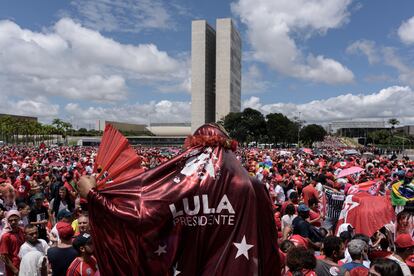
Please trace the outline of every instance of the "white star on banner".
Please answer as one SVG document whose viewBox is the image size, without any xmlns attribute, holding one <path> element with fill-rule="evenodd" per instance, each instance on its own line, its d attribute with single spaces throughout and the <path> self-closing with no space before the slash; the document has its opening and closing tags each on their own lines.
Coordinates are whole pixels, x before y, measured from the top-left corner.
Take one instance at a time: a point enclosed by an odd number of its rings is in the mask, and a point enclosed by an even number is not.
<svg viewBox="0 0 414 276">
<path fill-rule="evenodd" d="M 166 250 L 167 245 L 163 246 L 159 245 L 158 248 L 154 253 L 158 254 L 158 256 L 159 256 L 164 253 L 167 253 Z"/>
<path fill-rule="evenodd" d="M 178 264 L 176 264 L 174 268 L 174 276 L 176 276 L 180 274 L 181 272 L 177 270 Z"/>
<path fill-rule="evenodd" d="M 243 255 L 249 260 L 248 254 L 248 250 L 252 248 L 254 246 L 246 243 L 246 239 L 244 235 L 243 238 L 241 242 L 239 243 L 233 243 L 237 248 L 237 253 L 235 259 L 237 258 L 241 255 Z"/>
</svg>

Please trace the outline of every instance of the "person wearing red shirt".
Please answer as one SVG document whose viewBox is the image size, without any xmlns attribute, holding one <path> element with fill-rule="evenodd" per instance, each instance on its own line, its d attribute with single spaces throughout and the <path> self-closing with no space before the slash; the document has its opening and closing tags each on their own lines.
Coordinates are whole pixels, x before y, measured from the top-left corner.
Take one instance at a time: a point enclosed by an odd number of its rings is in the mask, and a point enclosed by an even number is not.
<svg viewBox="0 0 414 276">
<path fill-rule="evenodd" d="M 23 178 L 19 177 L 14 183 L 13 185 L 17 193 L 17 199 L 22 201 L 25 202 L 26 202 L 27 199 L 31 188 L 31 186 L 29 182 Z"/>
<path fill-rule="evenodd" d="M 289 196 L 289 200 L 284 202 L 282 205 L 281 210 L 281 215 L 282 217 L 285 213 L 286 207 L 290 204 L 294 204 L 296 210 L 296 207 L 299 202 L 299 196 L 297 192 L 292 192 Z"/>
<path fill-rule="evenodd" d="M 66 276 L 94 275 L 98 271 L 97 262 L 93 255 L 94 249 L 91 235 L 87 233 L 84 233 L 75 238 L 73 242 L 73 246 L 78 252 L 79 256 L 72 262 L 67 271 Z"/>
<path fill-rule="evenodd" d="M 309 206 L 309 200 L 312 198 L 314 198 L 318 200 L 319 195 L 316 189 L 315 190 L 316 182 L 315 180 L 312 180 L 312 182 L 302 189 L 302 193 L 303 199 L 305 204 Z"/>
<path fill-rule="evenodd" d="M 311 198 L 308 203 L 309 203 L 310 212 L 309 215 L 309 223 L 316 227 L 321 227 L 321 216 L 318 207 L 318 200 L 315 198 Z"/>
<path fill-rule="evenodd" d="M 0 244 L 0 250 L 1 260 L 5 263 L 7 276 L 13 276 L 18 275 L 19 271 L 20 261 L 21 261 L 18 255 L 21 246 L 25 241 L 25 237 L 24 232 L 18 225 L 21 218 L 19 212 L 15 210 L 12 210 L 6 213 L 6 219 L 9 224 L 10 228 L 8 232 L 4 233 L 1 239 Z"/>
</svg>

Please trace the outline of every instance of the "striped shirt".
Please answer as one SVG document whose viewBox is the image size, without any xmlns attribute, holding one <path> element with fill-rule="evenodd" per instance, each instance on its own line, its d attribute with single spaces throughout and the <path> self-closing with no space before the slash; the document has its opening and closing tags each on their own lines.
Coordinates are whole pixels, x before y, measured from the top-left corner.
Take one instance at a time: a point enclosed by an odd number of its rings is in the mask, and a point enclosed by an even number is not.
<svg viewBox="0 0 414 276">
<path fill-rule="evenodd" d="M 326 189 L 325 192 L 327 204 L 327 212 L 326 217 L 332 218 L 335 219 L 339 219 L 340 213 L 342 209 L 344 201 L 345 201 L 345 196 L 344 194 L 332 191 L 333 190 Z"/>
</svg>

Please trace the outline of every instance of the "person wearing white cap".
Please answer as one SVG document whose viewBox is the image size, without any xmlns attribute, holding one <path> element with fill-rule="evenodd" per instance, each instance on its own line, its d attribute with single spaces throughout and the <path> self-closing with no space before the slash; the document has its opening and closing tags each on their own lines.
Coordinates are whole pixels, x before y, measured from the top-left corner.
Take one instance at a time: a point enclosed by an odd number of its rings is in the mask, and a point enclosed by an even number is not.
<svg viewBox="0 0 414 276">
<path fill-rule="evenodd" d="M 16 210 L 9 210 L 6 215 L 6 220 L 9 225 L 8 231 L 5 233 L 3 235 L 0 242 L 0 256 L 1 260 L 5 263 L 6 267 L 6 276 L 12 276 L 17 275 L 19 271 L 20 259 L 18 255 L 21 246 L 25 241 L 24 232 L 18 225 L 21 218 L 20 213 Z"/>
</svg>

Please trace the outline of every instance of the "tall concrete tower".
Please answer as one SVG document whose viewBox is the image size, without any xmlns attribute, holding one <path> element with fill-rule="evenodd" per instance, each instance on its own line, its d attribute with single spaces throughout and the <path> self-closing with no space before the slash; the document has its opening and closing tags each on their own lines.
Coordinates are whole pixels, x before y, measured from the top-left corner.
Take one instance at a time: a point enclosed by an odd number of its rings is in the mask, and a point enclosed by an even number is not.
<svg viewBox="0 0 414 276">
<path fill-rule="evenodd" d="M 191 75 L 191 92 L 192 96 L 191 105 L 191 115 L 192 113 L 191 124 L 192 132 L 205 123 L 215 121 L 215 78 L 216 46 L 216 31 L 204 20 L 196 20 L 192 22 L 191 64 L 192 68 Z"/>
<path fill-rule="evenodd" d="M 224 19 L 217 19 L 216 26 L 217 32 L 203 20 L 196 20 L 192 22 L 192 42 L 191 46 L 192 56 L 191 60 L 192 64 L 192 78 L 191 82 L 192 104 L 192 119 L 191 127 L 193 131 L 205 123 L 218 121 L 224 117 L 230 112 L 239 112 L 241 107 L 240 101 L 241 87 L 241 38 L 231 19 L 228 18 Z"/>
<path fill-rule="evenodd" d="M 216 24 L 216 94 L 216 115 L 215 117 L 216 121 L 223 119 L 228 114 L 231 112 L 240 112 L 241 106 L 241 40 L 240 35 L 230 18 L 226 18 L 224 19 L 217 19 Z"/>
</svg>

